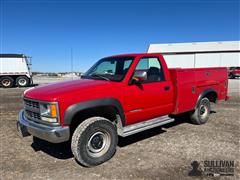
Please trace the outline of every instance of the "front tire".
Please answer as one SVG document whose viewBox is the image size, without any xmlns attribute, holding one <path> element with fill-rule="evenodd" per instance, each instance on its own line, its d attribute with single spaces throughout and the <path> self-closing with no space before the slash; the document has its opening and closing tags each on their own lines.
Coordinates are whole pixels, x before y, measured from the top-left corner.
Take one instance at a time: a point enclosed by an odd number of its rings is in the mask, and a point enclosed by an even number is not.
<svg viewBox="0 0 240 180">
<path fill-rule="evenodd" d="M 100 117 L 94 117 L 87 119 L 78 126 L 74 132 L 72 137 L 71 146 L 72 151 L 75 158 L 81 165 L 88 167 L 95 166 L 103 163 L 107 161 L 112 158 L 116 151 L 116 147 L 118 142 L 118 137 L 117 133 L 116 128 L 112 122 L 111 122 L 107 119 Z"/>
<path fill-rule="evenodd" d="M 204 124 L 208 121 L 211 109 L 210 104 L 210 102 L 208 98 L 202 98 L 198 106 L 192 114 L 191 114 L 190 118 L 192 123 L 195 124 L 199 125 Z"/>
</svg>

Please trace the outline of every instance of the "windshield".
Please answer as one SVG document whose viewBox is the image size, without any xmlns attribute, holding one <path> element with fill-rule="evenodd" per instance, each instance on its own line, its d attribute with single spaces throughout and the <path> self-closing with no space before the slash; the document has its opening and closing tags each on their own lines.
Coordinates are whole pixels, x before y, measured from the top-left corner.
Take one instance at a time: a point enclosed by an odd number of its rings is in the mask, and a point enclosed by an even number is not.
<svg viewBox="0 0 240 180">
<path fill-rule="evenodd" d="M 105 58 L 100 60 L 83 75 L 82 78 L 98 79 L 112 81 L 122 81 L 124 78 L 129 68 L 135 57 L 129 57 L 123 56 L 125 57 L 117 57 Z"/>
</svg>

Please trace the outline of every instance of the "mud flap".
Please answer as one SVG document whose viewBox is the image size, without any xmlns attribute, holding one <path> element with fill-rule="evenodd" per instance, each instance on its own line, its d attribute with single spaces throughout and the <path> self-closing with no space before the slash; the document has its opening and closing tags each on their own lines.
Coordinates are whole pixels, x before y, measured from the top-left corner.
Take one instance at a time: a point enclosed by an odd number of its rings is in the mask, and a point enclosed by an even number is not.
<svg viewBox="0 0 240 180">
<path fill-rule="evenodd" d="M 18 134 L 21 138 L 26 137 L 32 135 L 30 134 L 29 134 L 26 127 L 21 125 L 18 121 L 17 124 L 17 128 Z"/>
</svg>

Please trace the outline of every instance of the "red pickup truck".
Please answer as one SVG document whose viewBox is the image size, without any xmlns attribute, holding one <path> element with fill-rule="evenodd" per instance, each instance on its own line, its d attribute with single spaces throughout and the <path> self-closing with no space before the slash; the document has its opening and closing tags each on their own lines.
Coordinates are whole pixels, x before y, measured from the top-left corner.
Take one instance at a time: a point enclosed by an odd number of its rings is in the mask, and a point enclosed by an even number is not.
<svg viewBox="0 0 240 180">
<path fill-rule="evenodd" d="M 229 69 L 228 76 L 230 79 L 234 79 L 238 77 L 240 77 L 240 67 L 230 67 Z"/>
<path fill-rule="evenodd" d="M 17 125 L 19 133 L 22 137 L 31 135 L 53 143 L 58 143 L 66 141 L 71 141 L 71 147 L 73 154 L 78 162 L 85 166 L 93 166 L 98 165 L 108 160 L 114 155 L 118 141 L 118 136 L 124 137 L 158 126 L 173 122 L 175 116 L 185 113 L 193 123 L 198 125 L 206 123 L 209 118 L 210 112 L 210 102 L 214 102 L 227 99 L 228 75 L 227 68 L 168 69 L 163 57 L 161 54 L 127 54 L 108 57 L 101 59 L 78 80 L 69 81 L 30 88 L 23 93 L 24 108 L 19 114 L 19 119 Z"/>
</svg>

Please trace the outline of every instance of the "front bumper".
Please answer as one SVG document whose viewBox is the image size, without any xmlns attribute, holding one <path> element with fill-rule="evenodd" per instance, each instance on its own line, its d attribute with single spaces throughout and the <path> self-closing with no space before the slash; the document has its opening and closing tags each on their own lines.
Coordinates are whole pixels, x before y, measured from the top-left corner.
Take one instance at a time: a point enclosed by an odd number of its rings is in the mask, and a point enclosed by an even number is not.
<svg viewBox="0 0 240 180">
<path fill-rule="evenodd" d="M 58 143 L 68 141 L 70 138 L 70 131 L 69 127 L 63 127 L 59 126 L 53 127 L 41 124 L 31 121 L 30 121 L 24 117 L 24 112 L 22 109 L 19 114 L 19 118 L 17 123 L 17 127 L 19 134 L 21 137 L 25 137 L 31 135 L 32 135 L 41 139 L 54 143 Z"/>
</svg>

